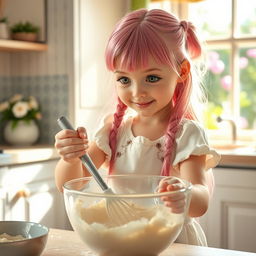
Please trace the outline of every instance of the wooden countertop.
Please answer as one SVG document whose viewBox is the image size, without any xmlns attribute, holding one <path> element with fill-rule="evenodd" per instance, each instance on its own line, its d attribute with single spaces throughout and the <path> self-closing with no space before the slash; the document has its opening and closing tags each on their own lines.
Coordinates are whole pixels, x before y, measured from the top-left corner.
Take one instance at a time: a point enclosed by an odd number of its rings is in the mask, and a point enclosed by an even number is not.
<svg viewBox="0 0 256 256">
<path fill-rule="evenodd" d="M 82 242 L 78 236 L 74 231 L 61 230 L 57 229 L 50 229 L 50 230 L 46 247 L 41 256 L 96 256 L 96 254 L 92 253 L 86 245 Z M 252 256 L 256 253 L 243 252 L 239 251 L 227 250 L 214 248 L 195 246 L 175 243 L 172 245 L 158 256 Z M 135 256 L 134 254 L 130 256 Z"/>
<path fill-rule="evenodd" d="M 35 162 L 45 161 L 59 159 L 59 154 L 58 156 L 57 152 L 53 146 L 45 145 L 38 145 L 27 147 L 13 147 L 9 146 L 9 147 L 4 146 L 6 147 L 0 145 L 0 149 L 2 149 L 4 154 L 0 154 L 0 166 L 8 166 L 22 164 L 27 164 Z"/>
<path fill-rule="evenodd" d="M 245 154 L 247 153 L 241 154 L 237 154 L 230 152 L 221 152 L 220 150 L 219 154 L 221 155 L 221 159 L 219 163 L 218 167 L 228 167 L 245 168 L 256 169 L 256 153 L 252 154 Z"/>
<path fill-rule="evenodd" d="M 256 147 L 255 143 L 251 142 L 250 144 L 220 144 L 212 145 L 221 156 L 221 161 L 220 159 L 219 167 L 227 167 L 248 168 L 256 168 Z"/>
</svg>

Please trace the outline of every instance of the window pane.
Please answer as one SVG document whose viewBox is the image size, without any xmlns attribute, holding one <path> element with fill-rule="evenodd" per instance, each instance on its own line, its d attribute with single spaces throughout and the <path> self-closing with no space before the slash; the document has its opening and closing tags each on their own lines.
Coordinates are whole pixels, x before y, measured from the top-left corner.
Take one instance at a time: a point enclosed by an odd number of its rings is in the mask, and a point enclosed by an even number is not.
<svg viewBox="0 0 256 256">
<path fill-rule="evenodd" d="M 246 0 L 237 0 L 237 26 L 238 31 L 237 32 L 237 36 L 256 36 L 256 1 Z"/>
<path fill-rule="evenodd" d="M 171 10 L 171 1 L 169 0 L 164 0 L 162 1 L 151 1 L 149 4 L 149 8 L 147 9 L 162 9 L 168 12 L 172 11 Z"/>
<path fill-rule="evenodd" d="M 208 95 L 208 99 L 209 103 L 205 116 L 206 125 L 208 129 L 218 129 L 216 118 L 221 115 L 230 116 L 232 115 L 231 110 L 231 96 L 232 84 L 230 72 L 230 49 L 217 49 L 215 50 L 210 50 L 208 53 L 208 74 L 207 74 L 204 82 Z"/>
<path fill-rule="evenodd" d="M 232 16 L 231 0 L 208 0 L 203 2 L 193 3 L 189 4 L 189 18 L 201 32 L 205 40 L 230 37 L 231 33 L 231 14 Z"/>
<path fill-rule="evenodd" d="M 240 96 L 240 128 L 246 128 L 250 129 L 255 128 L 256 124 L 256 95 L 255 91 L 256 83 L 256 46 L 253 48 L 241 48 L 239 52 L 240 58 Z"/>
</svg>

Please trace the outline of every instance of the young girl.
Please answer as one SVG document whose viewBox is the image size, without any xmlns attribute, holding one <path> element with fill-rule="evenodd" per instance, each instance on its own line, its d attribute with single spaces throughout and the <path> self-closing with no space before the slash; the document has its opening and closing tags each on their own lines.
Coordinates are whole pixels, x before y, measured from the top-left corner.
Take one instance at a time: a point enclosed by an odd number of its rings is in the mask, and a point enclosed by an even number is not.
<svg viewBox="0 0 256 256">
<path fill-rule="evenodd" d="M 183 243 L 199 245 L 207 245 L 203 231 L 193 217 L 201 217 L 207 210 L 210 196 L 213 185 L 213 178 L 211 170 L 218 163 L 219 155 L 209 147 L 204 131 L 198 123 L 194 103 L 198 103 L 192 97 L 199 86 L 194 75 L 192 60 L 201 56 L 201 47 L 193 26 L 190 22 L 180 21 L 174 16 L 162 10 L 150 10 L 142 9 L 127 14 L 116 26 L 109 39 L 106 49 L 106 64 L 109 70 L 113 72 L 116 81 L 115 87 L 118 98 L 116 112 L 105 120 L 103 127 L 97 132 L 93 141 L 88 144 L 85 128 L 79 127 L 77 131 L 63 130 L 56 134 L 55 146 L 62 158 L 56 166 L 56 184 L 61 191 L 63 185 L 67 180 L 90 175 L 82 165 L 79 157 L 88 152 L 96 167 L 107 166 L 110 174 L 147 174 L 168 176 L 172 175 L 192 182 L 191 200 L 189 211 L 189 216 L 177 241 Z M 181 212 L 184 207 L 184 197 L 162 198 L 173 212 Z M 181 188 L 182 184 L 178 182 L 174 184 L 162 182 L 160 191 L 168 190 L 175 190 Z M 135 114 L 127 114 L 129 110 L 133 110 Z"/>
</svg>

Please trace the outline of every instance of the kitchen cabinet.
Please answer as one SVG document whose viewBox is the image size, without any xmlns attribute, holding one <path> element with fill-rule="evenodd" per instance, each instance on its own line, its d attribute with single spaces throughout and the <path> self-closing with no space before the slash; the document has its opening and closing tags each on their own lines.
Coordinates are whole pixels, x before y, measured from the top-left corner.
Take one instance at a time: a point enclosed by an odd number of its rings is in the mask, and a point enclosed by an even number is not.
<svg viewBox="0 0 256 256">
<path fill-rule="evenodd" d="M 5 217 L 6 206 L 6 202 L 7 194 L 5 189 L 0 186 L 0 220 L 3 220 Z M 7 170 L 7 167 L 0 167 L 0 175 Z"/>
<path fill-rule="evenodd" d="M 11 166 L 5 168 L 1 168 L 0 179 L 0 190 L 2 191 L 0 200 L 4 210 L 0 213 L 1 220 L 23 220 L 35 222 L 39 222 L 49 227 L 55 228 L 70 229 L 71 227 L 65 211 L 63 196 L 56 188 L 54 178 L 54 170 L 57 160 L 51 160 L 49 161 L 38 162 L 31 164 L 27 164 Z"/>
<path fill-rule="evenodd" d="M 256 226 L 256 169 L 249 169 L 215 168 L 214 171 L 216 185 L 213 197 L 210 204 L 207 214 L 200 219 L 200 222 L 206 234 L 209 246 L 227 249 L 256 252 L 255 234 Z"/>
</svg>

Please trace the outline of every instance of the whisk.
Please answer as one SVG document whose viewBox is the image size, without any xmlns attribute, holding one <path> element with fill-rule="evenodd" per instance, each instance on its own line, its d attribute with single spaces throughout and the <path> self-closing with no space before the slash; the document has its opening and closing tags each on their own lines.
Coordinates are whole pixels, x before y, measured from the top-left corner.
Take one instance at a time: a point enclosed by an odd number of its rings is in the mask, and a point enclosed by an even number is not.
<svg viewBox="0 0 256 256">
<path fill-rule="evenodd" d="M 122 225 L 127 223 L 133 220 L 136 220 L 140 218 L 140 217 L 136 209 L 136 208 L 131 207 L 133 206 L 128 202 L 122 199 L 114 198 L 110 198 L 110 197 L 105 199 L 106 201 L 106 207 L 107 213 L 109 217 L 112 222 L 118 225 Z M 100 175 L 90 157 L 87 153 L 81 157 L 80 158 L 83 164 L 94 178 L 99 185 L 105 194 L 115 194 L 112 189 L 108 186 Z M 66 129 L 75 130 L 65 116 L 61 116 L 57 121 L 59 125 L 62 129 Z"/>
</svg>

